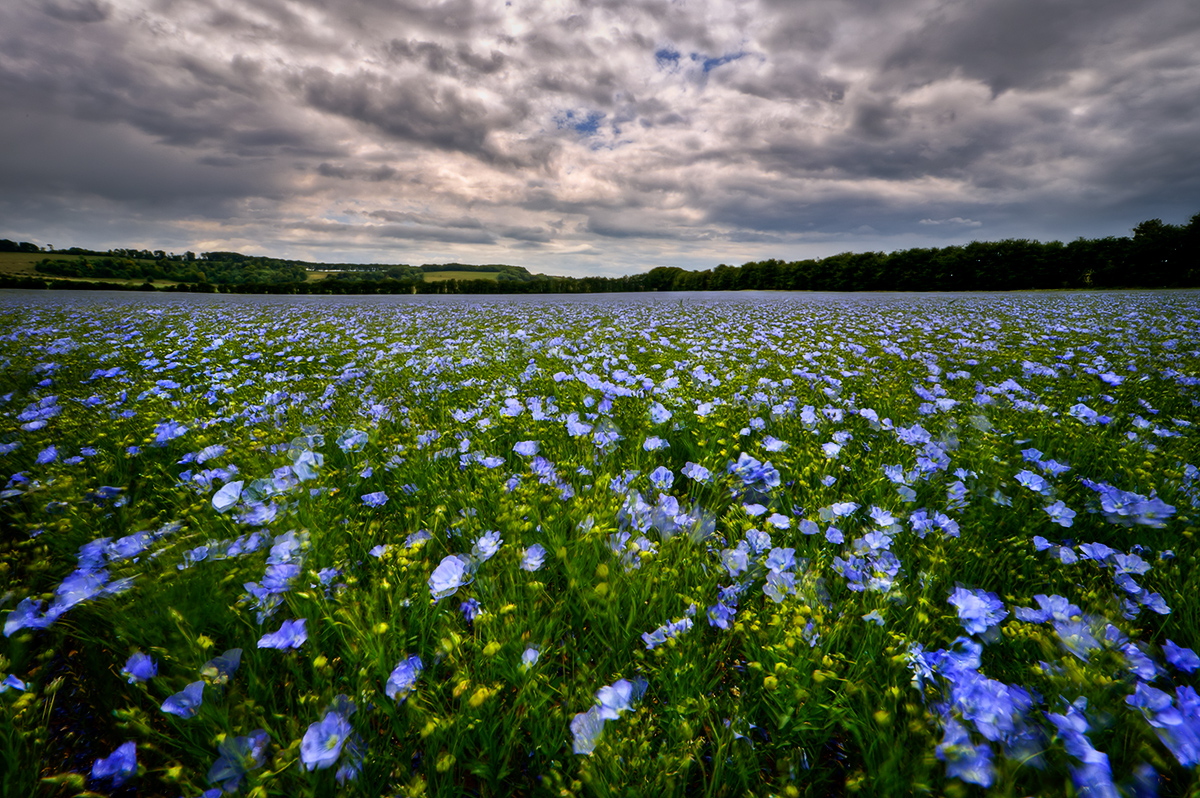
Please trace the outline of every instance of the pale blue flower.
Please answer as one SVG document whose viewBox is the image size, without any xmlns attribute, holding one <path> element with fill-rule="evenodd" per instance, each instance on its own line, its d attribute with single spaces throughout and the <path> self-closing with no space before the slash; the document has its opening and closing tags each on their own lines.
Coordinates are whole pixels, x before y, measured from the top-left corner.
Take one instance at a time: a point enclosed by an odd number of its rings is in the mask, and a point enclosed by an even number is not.
<svg viewBox="0 0 1200 798">
<path fill-rule="evenodd" d="M 746 532 L 746 541 L 755 554 L 761 554 L 769 551 L 772 545 L 771 535 L 763 531 L 755 529 L 751 529 Z"/>
<path fill-rule="evenodd" d="M 604 718 L 600 715 L 600 706 L 594 706 L 585 712 L 575 715 L 570 724 L 570 729 L 573 736 L 573 750 L 575 754 L 589 755 L 593 752 L 603 730 Z"/>
<path fill-rule="evenodd" d="M 956 720 L 950 719 L 945 720 L 945 732 L 943 740 L 935 749 L 936 756 L 947 764 L 947 776 L 985 787 L 990 786 L 995 778 L 991 748 L 985 743 L 977 746 L 972 743 L 966 729 Z"/>
<path fill-rule="evenodd" d="M 746 543 L 742 542 L 737 548 L 731 549 L 724 549 L 721 553 L 721 561 L 731 577 L 735 578 L 740 574 L 746 571 L 749 566 L 749 554 Z"/>
<path fill-rule="evenodd" d="M 1083 554 L 1085 558 L 1098 562 L 1103 563 L 1116 553 L 1116 550 L 1102 543 L 1087 543 L 1079 545 L 1079 549 Z"/>
<path fill-rule="evenodd" d="M 1016 478 L 1017 482 L 1023 486 L 1033 491 L 1043 494 L 1047 494 L 1049 490 L 1049 485 L 1043 477 L 1029 470 L 1023 470 L 1017 473 Z"/>
<path fill-rule="evenodd" d="M 620 713 L 629 709 L 633 691 L 632 683 L 624 679 L 616 681 L 613 685 L 602 687 L 597 693 L 596 698 L 600 711 L 600 717 L 606 720 L 617 720 Z"/>
<path fill-rule="evenodd" d="M 831 505 L 830 510 L 834 517 L 846 517 L 851 515 L 859 509 L 860 505 L 855 502 L 841 502 Z"/>
<path fill-rule="evenodd" d="M 298 649 L 307 641 L 306 619 L 302 618 L 294 621 L 284 621 L 281 627 L 278 631 L 264 635 L 258 642 L 257 647 L 283 650 L 289 648 Z"/>
<path fill-rule="evenodd" d="M 522 668 L 526 670 L 530 669 L 536 664 L 540 657 L 540 651 L 535 647 L 527 647 L 523 653 L 521 658 Z"/>
<path fill-rule="evenodd" d="M 428 582 L 433 599 L 440 599 L 452 595 L 461 587 L 471 582 L 469 564 L 465 558 L 455 555 L 448 555 L 441 562 L 431 575 Z"/>
<path fill-rule="evenodd" d="M 682 470 L 683 475 L 697 482 L 705 483 L 710 480 L 712 473 L 709 469 L 695 463 L 688 461 L 685 465 Z"/>
<path fill-rule="evenodd" d="M 427 541 L 432 539 L 431 533 L 426 530 L 422 529 L 409 534 L 403 544 L 407 548 L 422 544 Z"/>
<path fill-rule="evenodd" d="M 423 669 L 423 663 L 419 656 L 414 655 L 400 661 L 389 677 L 385 687 L 385 694 L 390 698 L 399 702 L 403 702 L 407 696 L 415 687 L 416 682 Z"/>
<path fill-rule="evenodd" d="M 514 444 L 513 451 L 522 456 L 534 456 L 539 452 L 540 448 L 539 442 L 535 440 L 526 440 Z"/>
<path fill-rule="evenodd" d="M 521 565 L 522 569 L 530 572 L 537 571 L 543 564 L 546 552 L 543 546 L 535 543 L 526 550 L 523 557 Z"/>
<path fill-rule="evenodd" d="M 649 414 L 651 419 L 654 424 L 660 424 L 664 423 L 672 418 L 672 413 L 659 402 L 653 402 L 649 410 Z"/>
<path fill-rule="evenodd" d="M 339 436 L 336 442 L 339 447 L 345 452 L 350 453 L 363 449 L 370 438 L 367 433 L 356 429 L 348 429 Z"/>
<path fill-rule="evenodd" d="M 240 480 L 233 482 L 229 482 L 216 492 L 212 499 L 212 506 L 220 513 L 224 513 L 236 505 L 240 498 L 244 483 L 245 482 Z"/>
<path fill-rule="evenodd" d="M 664 466 L 660 466 L 648 475 L 653 487 L 660 492 L 664 492 L 669 491 L 673 484 L 674 480 L 674 475 L 672 471 Z"/>
<path fill-rule="evenodd" d="M 771 551 L 769 555 L 765 560 L 765 564 L 769 571 L 776 572 L 789 571 L 795 568 L 795 549 L 775 547 Z"/>
<path fill-rule="evenodd" d="M 165 446 L 169 441 L 182 436 L 188 432 L 188 427 L 182 425 L 172 420 L 168 420 L 158 425 L 154 432 L 156 445 L 161 446 Z"/>
<path fill-rule="evenodd" d="M 972 590 L 959 587 L 950 596 L 949 603 L 957 608 L 960 621 L 969 634 L 982 634 L 1005 618 L 1009 613 L 1003 609 L 1003 603 L 992 593 L 982 590 Z"/>
<path fill-rule="evenodd" d="M 764 594 L 777 603 L 781 603 L 786 597 L 795 591 L 795 574 L 789 571 L 770 571 L 763 589 Z"/>
<path fill-rule="evenodd" d="M 1053 522 L 1063 527 L 1071 527 L 1076 516 L 1076 512 L 1069 508 L 1063 501 L 1059 500 L 1050 505 L 1046 506 L 1044 510 Z"/>
<path fill-rule="evenodd" d="M 336 762 L 347 739 L 353 731 L 347 718 L 340 713 L 331 711 L 321 721 L 310 725 L 301 741 L 300 753 L 301 761 L 307 771 L 328 768 Z"/>
<path fill-rule="evenodd" d="M 493 530 L 484 533 L 474 544 L 472 548 L 472 557 L 478 562 L 483 562 L 491 558 L 498 550 L 503 543 L 499 531 Z"/>
<path fill-rule="evenodd" d="M 361 497 L 363 504 L 369 507 L 380 507 L 387 503 L 389 497 L 382 491 L 365 494 Z"/>
</svg>

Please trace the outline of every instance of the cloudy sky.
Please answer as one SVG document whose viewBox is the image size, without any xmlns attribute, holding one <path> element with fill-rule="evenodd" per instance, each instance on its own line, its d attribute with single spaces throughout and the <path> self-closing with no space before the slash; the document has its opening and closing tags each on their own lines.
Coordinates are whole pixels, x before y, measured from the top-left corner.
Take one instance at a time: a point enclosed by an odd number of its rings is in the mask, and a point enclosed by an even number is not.
<svg viewBox="0 0 1200 798">
<path fill-rule="evenodd" d="M 708 268 L 717 264 L 1018 237 L 1051 239 L 1122 234 L 1147 217 L 1181 224 L 1200 208 L 1200 3 L 1192 0 L 331 0 L 3 0 L 0 11 L 0 237 L 66 246 L 239 251 L 325 261 L 510 263 L 557 274 L 623 274 L 661 265 Z"/>
</svg>

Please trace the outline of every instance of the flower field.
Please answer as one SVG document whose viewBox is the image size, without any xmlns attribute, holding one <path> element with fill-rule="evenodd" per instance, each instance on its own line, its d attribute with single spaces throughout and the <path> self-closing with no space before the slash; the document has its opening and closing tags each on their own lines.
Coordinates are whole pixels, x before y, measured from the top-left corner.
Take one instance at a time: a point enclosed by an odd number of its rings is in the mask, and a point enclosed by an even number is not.
<svg viewBox="0 0 1200 798">
<path fill-rule="evenodd" d="M 1200 477 L 1200 293 L 860 297 L 757 295 L 471 303 L 414 297 L 412 302 L 61 297 L 26 305 L 21 294 L 0 295 L 0 793 L 7 795 L 695 795 L 1188 795 L 1200 788 L 1200 570 L 1196 566 Z"/>
</svg>

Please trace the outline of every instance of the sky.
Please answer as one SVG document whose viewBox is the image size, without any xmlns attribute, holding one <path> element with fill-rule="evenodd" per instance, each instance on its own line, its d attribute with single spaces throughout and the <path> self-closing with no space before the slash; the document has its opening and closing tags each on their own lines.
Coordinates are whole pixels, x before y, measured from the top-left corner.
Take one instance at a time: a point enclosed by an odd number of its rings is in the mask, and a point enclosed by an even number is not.
<svg viewBox="0 0 1200 798">
<path fill-rule="evenodd" d="M 550 275 L 631 274 L 661 265 L 689 268 L 1013 238 L 1054 240 L 1125 234 L 1146 218 L 1181 224 L 1200 211 L 1200 5 L 1194 0 L 210 0 L 5 0 L 0 5 L 0 237 L 62 247 L 226 250 L 326 262 L 515 264 Z"/>
</svg>

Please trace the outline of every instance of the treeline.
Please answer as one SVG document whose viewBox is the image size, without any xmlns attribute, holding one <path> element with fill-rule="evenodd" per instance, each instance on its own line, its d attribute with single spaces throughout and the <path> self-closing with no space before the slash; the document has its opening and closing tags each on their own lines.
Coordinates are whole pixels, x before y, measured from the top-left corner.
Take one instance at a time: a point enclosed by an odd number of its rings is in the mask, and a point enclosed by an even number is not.
<svg viewBox="0 0 1200 798">
<path fill-rule="evenodd" d="M 237 285 L 249 283 L 292 283 L 305 280 L 308 276 L 305 268 L 294 262 L 256 256 L 241 256 L 236 253 L 204 253 L 208 255 L 239 256 L 198 259 L 176 259 L 167 257 L 150 259 L 130 257 L 126 255 L 82 256 L 70 260 L 45 258 L 34 266 L 36 272 L 54 276 L 84 279 L 165 280 L 186 283 L 206 283 L 216 285 Z"/>
<path fill-rule="evenodd" d="M 843 253 L 826 258 L 789 262 L 774 260 L 747 263 L 740 267 L 719 266 L 712 271 L 654 270 L 646 275 L 655 290 L 733 290 L 922 291 L 994 291 L 1073 288 L 1200 287 L 1200 213 L 1184 225 L 1169 225 L 1155 219 L 1138 224 L 1132 237 L 1081 239 L 1065 244 L 1016 239 L 934 248 L 916 248 L 892 252 Z"/>
<path fill-rule="evenodd" d="M 1154 218 L 1137 225 L 1131 237 L 1081 238 L 1067 244 L 1017 239 L 885 252 L 843 253 L 829 257 L 788 262 L 774 259 L 698 271 L 663 266 L 641 274 L 618 277 L 558 277 L 532 274 L 522 267 L 502 265 L 436 264 L 410 265 L 316 264 L 223 252 L 177 255 L 139 250 L 112 250 L 100 254 L 75 249 L 63 251 L 78 256 L 70 260 L 43 259 L 35 268 L 45 274 L 86 280 L 108 278 L 175 281 L 184 284 L 174 290 L 262 293 L 345 294 L 365 293 L 476 294 L 761 290 L 858 291 L 998 291 L 1039 289 L 1200 287 L 1200 214 L 1195 214 L 1186 225 L 1171 225 Z M 495 273 L 496 279 L 424 280 L 429 272 Z M 37 245 L 0 240 L 0 251 L 38 252 Z M 333 270 L 323 281 L 306 281 L 310 269 Z M 35 287 L 15 284 L 12 277 L 0 279 L 0 287 Z M 94 284 L 72 282 L 61 287 L 88 288 Z M 95 282 L 94 286 L 111 290 L 115 285 Z"/>
<path fill-rule="evenodd" d="M 0 239 L 0 252 L 11 253 L 36 253 L 41 252 L 41 248 L 37 245 L 29 242 L 17 242 L 7 239 Z"/>
<path fill-rule="evenodd" d="M 1184 225 L 1171 225 L 1155 219 L 1138 224 L 1131 237 L 1082 238 L 1066 244 L 1019 239 L 884 252 L 844 253 L 824 258 L 787 262 L 773 259 L 732 266 L 722 264 L 711 270 L 691 271 L 676 267 L 660 267 L 641 274 L 618 277 L 553 277 L 523 273 L 520 282 L 457 279 L 415 286 L 411 282 L 381 279 L 365 293 L 458 293 L 469 294 L 638 292 L 655 291 L 798 290 L 823 291 L 998 291 L 1043 289 L 1200 287 L 1200 213 Z M 421 268 L 425 271 L 494 271 L 497 267 L 471 267 L 455 264 Z"/>
</svg>

